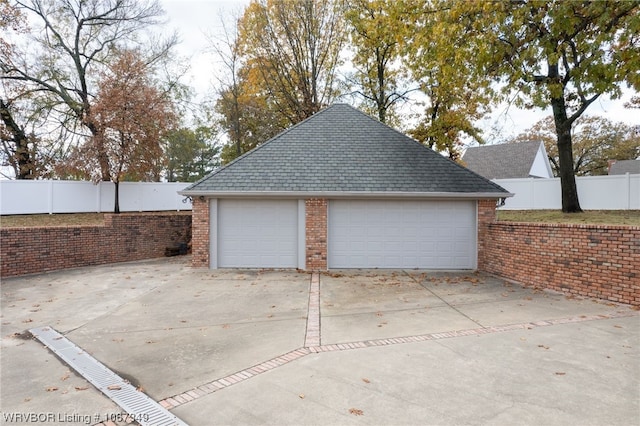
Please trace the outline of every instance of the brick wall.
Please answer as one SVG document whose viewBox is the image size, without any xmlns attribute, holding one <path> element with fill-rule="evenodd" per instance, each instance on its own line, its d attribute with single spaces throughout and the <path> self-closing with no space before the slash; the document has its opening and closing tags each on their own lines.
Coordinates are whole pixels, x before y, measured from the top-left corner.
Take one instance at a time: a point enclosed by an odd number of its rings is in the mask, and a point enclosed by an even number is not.
<svg viewBox="0 0 640 426">
<path fill-rule="evenodd" d="M 209 208 L 210 204 L 208 199 L 201 200 L 195 196 L 192 205 L 193 230 L 192 239 L 192 265 L 195 267 L 209 267 L 209 239 L 210 225 L 209 221 L 210 217 L 209 212 Z"/>
<path fill-rule="evenodd" d="M 327 211 L 328 201 L 325 199 L 307 199 L 305 201 L 306 209 L 305 207 L 306 249 L 306 270 L 327 270 Z"/>
<path fill-rule="evenodd" d="M 477 205 L 477 216 L 478 224 L 477 231 L 478 237 L 477 241 L 478 255 L 478 269 L 482 270 L 484 268 L 486 261 L 486 245 L 487 235 L 489 231 L 489 225 L 496 220 L 496 199 L 488 199 L 486 200 L 478 200 Z"/>
<path fill-rule="evenodd" d="M 105 214 L 105 222 L 103 226 L 24 227 L 0 229 L 0 276 L 5 277 L 36 273 L 68 268 L 162 257 L 166 247 L 188 242 L 191 230 L 191 212 L 173 213 L 137 213 Z"/>
<path fill-rule="evenodd" d="M 532 224 L 522 223 L 497 222 L 488 225 L 488 231 L 485 243 L 485 258 L 482 269 L 492 273 L 518 281 L 525 285 L 544 287 L 565 293 L 597 298 L 640 306 L 640 227 L 624 227 L 593 225 Z"/>
</svg>

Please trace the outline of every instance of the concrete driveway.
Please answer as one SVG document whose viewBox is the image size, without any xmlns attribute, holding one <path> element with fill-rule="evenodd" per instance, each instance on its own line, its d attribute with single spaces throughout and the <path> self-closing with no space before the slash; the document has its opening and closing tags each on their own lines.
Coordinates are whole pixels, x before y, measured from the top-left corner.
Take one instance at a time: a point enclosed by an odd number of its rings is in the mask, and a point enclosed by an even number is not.
<svg viewBox="0 0 640 426">
<path fill-rule="evenodd" d="M 528 289 L 484 274 L 422 271 L 334 271 L 317 275 L 292 271 L 213 271 L 191 268 L 186 257 L 77 269 L 2 281 L 2 337 L 0 406 L 3 424 L 32 424 L 37 415 L 51 424 L 126 424 L 121 409 L 24 331 L 49 325 L 152 398 L 187 424 L 588 424 L 637 425 L 640 411 L 640 312 L 625 306 Z"/>
</svg>

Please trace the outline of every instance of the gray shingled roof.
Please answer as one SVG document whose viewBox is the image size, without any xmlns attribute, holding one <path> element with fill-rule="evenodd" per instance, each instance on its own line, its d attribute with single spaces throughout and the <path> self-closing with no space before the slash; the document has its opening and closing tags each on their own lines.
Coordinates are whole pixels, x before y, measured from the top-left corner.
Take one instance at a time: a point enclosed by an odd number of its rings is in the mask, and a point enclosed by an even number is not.
<svg viewBox="0 0 640 426">
<path fill-rule="evenodd" d="M 530 141 L 528 142 L 510 143 L 494 145 L 488 145 L 468 148 L 462 158 L 463 163 L 471 170 L 488 179 L 528 178 L 529 174 L 541 142 L 539 141 Z"/>
<path fill-rule="evenodd" d="M 497 198 L 511 195 L 506 190 L 442 156 L 414 140 L 345 104 L 334 104 L 292 127 L 185 189 L 181 194 L 218 196 L 226 194 L 271 193 L 293 193 L 334 195 L 345 192 L 353 195 L 378 193 L 402 195 L 402 193 L 420 193 L 426 196 L 438 194 L 445 196 L 456 196 L 478 194 Z"/>
<path fill-rule="evenodd" d="M 640 174 L 640 160 L 619 160 L 611 165 L 608 175 L 622 175 L 627 173 L 634 174 Z"/>
</svg>

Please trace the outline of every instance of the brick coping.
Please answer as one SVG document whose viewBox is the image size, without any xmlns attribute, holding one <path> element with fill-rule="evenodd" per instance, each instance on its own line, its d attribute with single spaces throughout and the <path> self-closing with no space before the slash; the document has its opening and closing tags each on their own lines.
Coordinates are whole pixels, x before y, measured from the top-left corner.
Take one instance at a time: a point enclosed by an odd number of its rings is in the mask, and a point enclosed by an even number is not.
<svg viewBox="0 0 640 426">
<path fill-rule="evenodd" d="M 585 224 L 563 223 L 553 223 L 531 222 L 526 222 L 502 221 L 498 220 L 487 225 L 491 226 L 498 225 L 504 226 L 505 225 L 524 226 L 546 228 L 554 228 L 558 227 L 565 228 L 590 229 L 601 229 L 608 230 L 612 229 L 619 230 L 627 230 L 640 231 L 640 226 L 630 225 L 596 224 Z"/>
<path fill-rule="evenodd" d="M 123 212 L 118 214 L 111 212 L 88 212 L 91 213 L 102 214 L 103 216 L 102 224 L 77 224 L 49 225 L 23 226 L 0 226 L 0 230 L 19 231 L 51 229 L 74 229 L 105 228 L 111 225 L 113 218 L 126 217 L 149 216 L 180 216 L 191 215 L 191 211 L 183 210 L 185 211 L 175 211 L 135 212 Z M 66 213 L 54 213 L 57 214 L 68 214 Z"/>
</svg>

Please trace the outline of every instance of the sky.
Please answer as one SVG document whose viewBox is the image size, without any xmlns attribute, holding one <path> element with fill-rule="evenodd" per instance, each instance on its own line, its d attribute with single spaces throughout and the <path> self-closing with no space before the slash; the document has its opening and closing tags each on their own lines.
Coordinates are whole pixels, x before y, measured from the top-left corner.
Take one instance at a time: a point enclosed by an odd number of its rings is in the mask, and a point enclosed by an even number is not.
<svg viewBox="0 0 640 426">
<path fill-rule="evenodd" d="M 222 70 L 215 55 L 207 50 L 209 43 L 207 35 L 222 34 L 221 18 L 236 15 L 240 15 L 245 6 L 249 4 L 249 0 L 160 0 L 168 20 L 167 28 L 177 30 L 181 41 L 178 50 L 190 63 L 191 67 L 184 82 L 192 86 L 200 98 L 213 95 L 216 81 L 214 76 Z M 501 142 L 524 131 L 541 119 L 551 114 L 551 110 L 521 110 L 511 106 L 501 105 L 493 108 L 493 112 L 479 124 L 488 138 L 491 134 L 499 135 L 493 140 L 488 139 L 486 143 Z M 640 125 L 640 115 L 637 110 L 623 108 L 624 103 L 630 99 L 632 93 L 626 90 L 626 95 L 621 99 L 613 101 L 604 97 L 595 101 L 586 111 L 585 115 L 601 115 L 613 121 L 622 121 L 632 125 Z"/>
</svg>

